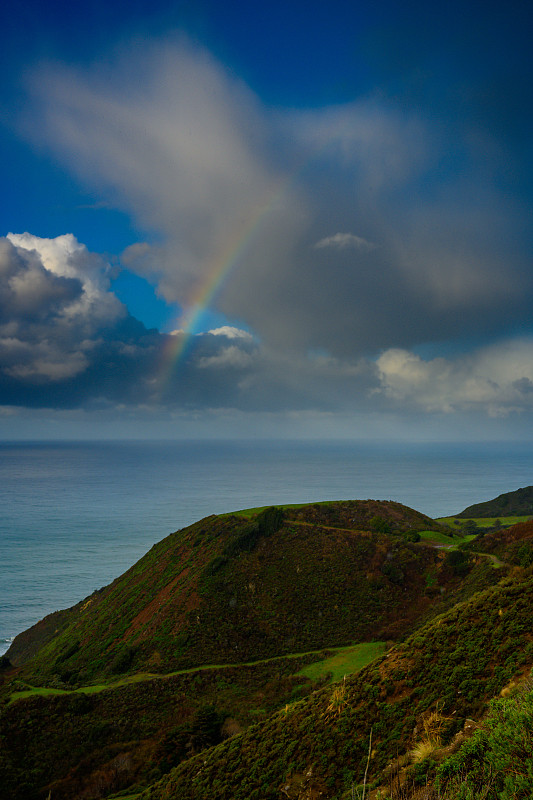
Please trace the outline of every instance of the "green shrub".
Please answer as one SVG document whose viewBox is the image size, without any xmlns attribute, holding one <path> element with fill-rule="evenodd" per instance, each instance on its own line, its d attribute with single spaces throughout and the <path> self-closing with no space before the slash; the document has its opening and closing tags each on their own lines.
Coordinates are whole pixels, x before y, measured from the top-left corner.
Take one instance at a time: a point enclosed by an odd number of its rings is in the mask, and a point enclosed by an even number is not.
<svg viewBox="0 0 533 800">
<path fill-rule="evenodd" d="M 526 690 L 509 699 L 501 699 L 494 701 L 485 723 L 461 748 L 458 752 L 447 759 L 437 770 L 437 789 L 447 791 L 442 797 L 451 800 L 468 800 L 475 797 L 482 797 L 488 800 L 530 800 L 533 794 L 533 688 L 529 685 Z"/>
</svg>

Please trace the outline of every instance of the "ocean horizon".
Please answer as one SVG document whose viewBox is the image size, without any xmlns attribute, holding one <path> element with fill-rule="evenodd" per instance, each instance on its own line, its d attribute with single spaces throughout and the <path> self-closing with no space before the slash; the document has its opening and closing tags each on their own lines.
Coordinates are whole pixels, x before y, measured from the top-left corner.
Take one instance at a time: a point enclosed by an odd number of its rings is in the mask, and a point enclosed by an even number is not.
<svg viewBox="0 0 533 800">
<path fill-rule="evenodd" d="M 533 483 L 533 451 L 527 443 L 399 443 L 389 444 L 346 441 L 119 441 L 0 442 L 0 478 L 2 509 L 0 525 L 2 596 L 0 604 L 0 654 L 7 650 L 13 637 L 55 610 L 67 608 L 120 575 L 163 537 L 205 516 L 258 506 L 331 500 L 362 499 L 395 500 L 433 517 L 453 515 L 468 506 Z"/>
</svg>

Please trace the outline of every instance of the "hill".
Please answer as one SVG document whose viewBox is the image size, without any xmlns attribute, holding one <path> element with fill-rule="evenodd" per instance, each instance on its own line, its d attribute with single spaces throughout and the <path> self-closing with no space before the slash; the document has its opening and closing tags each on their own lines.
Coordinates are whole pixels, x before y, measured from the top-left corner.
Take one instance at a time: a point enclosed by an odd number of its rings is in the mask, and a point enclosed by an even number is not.
<svg viewBox="0 0 533 800">
<path fill-rule="evenodd" d="M 32 659 L 32 673 L 42 680 L 58 679 L 72 686 L 97 678 L 135 670 L 166 672 L 214 663 L 237 663 L 375 639 L 394 639 L 403 634 L 435 602 L 429 584 L 458 582 L 435 549 L 415 546 L 409 539 L 416 538 L 416 530 L 439 529 L 439 524 L 413 510 L 394 502 L 353 501 L 261 510 L 250 517 L 246 514 L 209 517 L 162 540 L 120 578 L 67 611 L 49 617 L 16 638 L 7 655 L 17 667 Z"/>
<path fill-rule="evenodd" d="M 502 494 L 492 500 L 472 505 L 468 507 L 460 513 L 455 516 L 458 518 L 494 518 L 514 516 L 526 516 L 533 515 L 533 486 L 529 486 L 515 491 Z"/>
<path fill-rule="evenodd" d="M 370 730 L 373 754 L 367 775 L 377 784 L 388 781 L 387 765 L 393 756 L 407 753 L 421 737 L 426 718 L 437 712 L 443 746 L 462 733 L 465 716 L 480 717 L 488 700 L 533 665 L 533 580 L 530 568 L 502 566 L 496 570 L 489 556 L 471 552 L 428 545 L 428 530 L 448 545 L 462 541 L 422 514 L 393 502 L 351 501 L 262 509 L 209 517 L 162 540 L 121 577 L 68 610 L 51 615 L 15 640 L 0 671 L 0 783 L 11 800 L 66 800 L 98 800 L 120 790 L 148 798 L 312 798 L 346 798 L 365 773 Z M 510 529 L 502 534 L 499 553 L 528 538 Z M 331 685 L 331 664 L 337 659 L 346 664 L 345 680 Z M 430 781 L 437 766 L 416 768 Z"/>
<path fill-rule="evenodd" d="M 483 552 L 496 557 L 501 561 L 514 566 L 527 567 L 533 565 L 533 522 L 517 523 L 506 531 L 500 530 L 482 535 L 477 537 L 469 543 L 464 543 L 460 546 L 467 551 Z"/>
</svg>

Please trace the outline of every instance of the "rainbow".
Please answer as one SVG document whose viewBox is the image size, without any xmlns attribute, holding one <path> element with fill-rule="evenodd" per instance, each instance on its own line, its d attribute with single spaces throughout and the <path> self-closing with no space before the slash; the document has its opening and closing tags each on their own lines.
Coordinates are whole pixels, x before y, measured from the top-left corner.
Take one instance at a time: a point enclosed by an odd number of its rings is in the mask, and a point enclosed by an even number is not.
<svg viewBox="0 0 533 800">
<path fill-rule="evenodd" d="M 291 171 L 272 185 L 248 216 L 246 222 L 236 226 L 227 237 L 223 246 L 206 265 L 204 280 L 197 288 L 178 323 L 179 331 L 168 336 L 162 359 L 157 382 L 162 392 L 190 351 L 195 333 L 199 332 L 199 323 L 204 313 L 210 306 L 234 267 L 242 257 L 262 225 L 283 195 L 288 192 L 304 168 L 308 164 L 327 147 L 328 143 L 337 138 L 341 138 L 343 128 L 348 127 L 348 118 L 339 130 L 337 129 L 316 146 L 311 154 L 304 155 Z"/>
<path fill-rule="evenodd" d="M 179 330 L 168 336 L 163 351 L 158 381 L 160 392 L 164 389 L 190 351 L 195 334 L 199 332 L 201 318 L 222 288 L 231 271 L 239 262 L 264 222 L 285 192 L 292 181 L 292 176 L 280 181 L 270 190 L 248 215 L 246 222 L 233 229 L 220 250 L 206 265 L 204 280 L 197 287 L 187 306 L 186 310 L 178 322 Z"/>
</svg>

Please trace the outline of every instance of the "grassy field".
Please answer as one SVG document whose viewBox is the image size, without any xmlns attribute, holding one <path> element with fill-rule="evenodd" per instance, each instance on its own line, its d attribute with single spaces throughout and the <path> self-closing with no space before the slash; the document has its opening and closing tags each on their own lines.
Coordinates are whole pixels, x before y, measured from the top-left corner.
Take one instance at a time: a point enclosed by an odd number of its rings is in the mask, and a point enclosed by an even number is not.
<svg viewBox="0 0 533 800">
<path fill-rule="evenodd" d="M 334 682 L 340 680 L 346 675 L 357 672 L 383 653 L 387 647 L 386 642 L 371 642 L 336 649 L 333 655 L 321 661 L 313 663 L 301 670 L 298 674 L 315 681 L 330 673 L 332 674 L 331 680 Z"/>
<path fill-rule="evenodd" d="M 460 519 L 460 525 L 455 525 L 454 522 L 457 518 L 453 516 L 440 518 L 436 520 L 442 524 L 450 526 L 453 530 L 460 530 L 467 521 L 474 521 L 479 528 L 493 527 L 498 518 L 503 526 L 510 526 L 522 522 L 528 521 L 531 517 L 527 515 L 525 516 L 495 517 L 482 518 Z"/>
<path fill-rule="evenodd" d="M 457 544 L 457 539 L 453 537 L 435 531 L 427 530 L 418 532 L 420 536 L 421 540 L 429 543 L 433 543 L 452 546 Z"/>
</svg>

